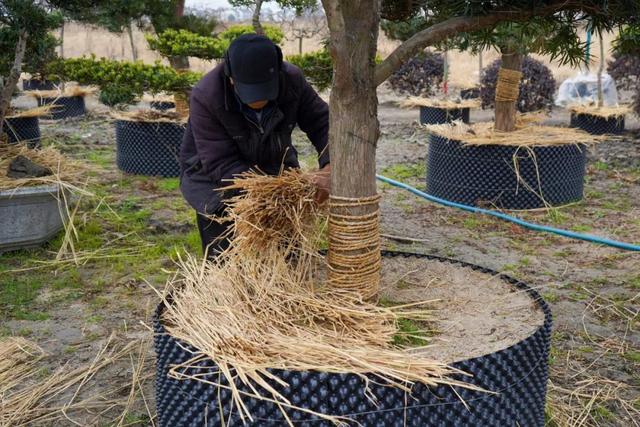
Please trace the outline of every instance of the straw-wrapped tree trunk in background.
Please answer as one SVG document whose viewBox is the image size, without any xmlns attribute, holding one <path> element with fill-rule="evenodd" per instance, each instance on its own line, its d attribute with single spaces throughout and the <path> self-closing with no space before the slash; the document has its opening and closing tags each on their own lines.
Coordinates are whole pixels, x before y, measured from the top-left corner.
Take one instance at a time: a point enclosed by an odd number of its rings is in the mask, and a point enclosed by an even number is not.
<svg viewBox="0 0 640 427">
<path fill-rule="evenodd" d="M 9 108 L 12 95 L 19 80 L 21 72 L 23 59 L 25 53 L 28 34 L 27 30 L 23 28 L 19 30 L 19 35 L 15 50 L 13 66 L 8 76 L 3 76 L 2 82 L 3 84 L 0 94 L 0 124 L 4 123 L 4 119 Z"/>
<path fill-rule="evenodd" d="M 329 240 L 329 261 L 332 284 L 347 287 L 355 282 L 365 298 L 375 296 L 378 290 L 379 276 L 379 251 L 377 261 L 373 254 L 380 246 L 380 237 L 378 228 L 372 231 L 370 218 L 377 210 L 375 175 L 375 154 L 378 135 L 376 87 L 384 81 L 407 60 L 429 46 L 461 33 L 466 33 L 493 28 L 500 22 L 525 20 L 534 16 L 550 16 L 559 11 L 568 11 L 573 16 L 562 16 L 562 21 L 572 23 L 593 14 L 609 17 L 614 12 L 624 20 L 630 16 L 627 2 L 596 0 L 578 2 L 563 0 L 547 2 L 538 8 L 532 7 L 530 1 L 499 2 L 495 4 L 442 1 L 431 2 L 430 6 L 437 18 L 401 44 L 379 65 L 374 65 L 381 10 L 387 10 L 389 6 L 415 5 L 420 8 L 420 2 L 412 2 L 384 0 L 381 7 L 379 0 L 322 0 L 330 32 L 330 52 L 333 60 L 334 72 L 330 103 L 330 139 L 332 195 L 330 213 Z M 609 24 L 605 19 L 598 21 Z"/>
<path fill-rule="evenodd" d="M 513 93 L 515 99 L 508 99 L 500 100 L 496 97 L 495 106 L 495 131 L 509 132 L 514 131 L 516 126 L 517 104 L 518 93 Z M 523 56 L 518 50 L 518 47 L 512 44 L 507 44 L 501 51 L 501 68 L 507 70 L 521 73 Z M 499 94 L 500 89 L 497 86 L 495 94 Z M 501 84 L 500 77 L 498 77 L 498 86 Z M 518 80 L 518 88 L 519 86 L 519 78 Z M 502 89 L 507 91 L 510 89 Z"/>
</svg>

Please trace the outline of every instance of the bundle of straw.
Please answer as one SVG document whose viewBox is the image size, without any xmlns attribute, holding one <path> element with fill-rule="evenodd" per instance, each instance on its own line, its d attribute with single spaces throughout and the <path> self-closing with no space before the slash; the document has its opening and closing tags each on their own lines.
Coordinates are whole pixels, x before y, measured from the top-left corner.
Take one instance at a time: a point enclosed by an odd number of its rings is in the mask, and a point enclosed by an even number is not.
<svg viewBox="0 0 640 427">
<path fill-rule="evenodd" d="M 427 308 L 431 301 L 421 301 L 387 309 L 364 301 L 359 293 L 327 285 L 327 268 L 325 260 L 317 252 L 317 226 L 321 212 L 313 200 L 315 189 L 309 178 L 299 171 L 289 170 L 276 177 L 247 173 L 225 188 L 240 192 L 230 201 L 227 218 L 234 221 L 232 246 L 210 263 L 201 263 L 192 258 L 182 261 L 180 277 L 166 288 L 171 300 L 164 295 L 166 309 L 161 319 L 171 335 L 199 349 L 192 360 L 173 368 L 169 374 L 176 378 L 198 380 L 203 378 L 202 368 L 190 369 L 202 358 L 212 359 L 217 365 L 216 372 L 225 377 L 243 418 L 252 416 L 242 402 L 248 395 L 277 402 L 285 409 L 293 406 L 267 382 L 274 378 L 269 369 L 312 370 L 339 373 L 373 374 L 407 391 L 415 381 L 431 385 L 455 383 L 447 378 L 453 371 L 444 364 L 421 357 L 393 344 L 400 318 L 422 321 L 432 318 Z M 237 389 L 240 383 L 249 384 L 254 393 L 248 394 Z M 313 414 L 320 417 L 336 421 L 330 414 Z M 296 247 L 306 248 L 302 254 L 291 250 Z"/>
<path fill-rule="evenodd" d="M 25 144 L 0 144 L 0 190 L 8 190 L 28 186 L 33 186 L 51 184 L 58 184 L 72 190 L 77 189 L 80 193 L 84 193 L 77 186 L 82 183 L 85 168 L 78 162 L 67 158 L 54 148 L 48 147 L 42 149 L 36 150 L 28 148 Z M 21 155 L 36 163 L 46 167 L 53 171 L 54 174 L 50 176 L 26 178 L 10 178 L 6 176 L 9 166 L 13 159 Z"/>
<path fill-rule="evenodd" d="M 117 120 L 140 122 L 167 123 L 185 124 L 188 118 L 175 112 L 168 111 L 148 110 L 137 110 L 133 111 L 115 111 L 111 113 L 112 117 Z"/>
<path fill-rule="evenodd" d="M 538 118 L 534 116 L 522 116 L 517 123 L 516 130 L 512 132 L 501 132 L 495 131 L 493 122 L 483 122 L 471 124 L 467 124 L 457 121 L 449 124 L 429 125 L 423 126 L 427 131 L 448 139 L 460 141 L 466 145 L 478 146 L 485 145 L 500 145 L 522 147 L 554 146 L 565 145 L 593 144 L 604 140 L 602 136 L 592 135 L 579 129 L 538 125 Z"/>
<path fill-rule="evenodd" d="M 9 337 L 0 340 L 0 414 L 4 405 L 3 397 L 11 390 L 22 383 L 36 372 L 38 363 L 44 355 L 43 351 L 37 344 L 20 337 Z"/>
<path fill-rule="evenodd" d="M 432 107 L 453 110 L 451 109 L 474 108 L 480 108 L 480 101 L 476 99 L 467 99 L 463 100 L 459 99 L 454 100 L 448 99 L 414 97 L 409 98 L 398 102 L 398 105 L 403 108 Z"/>
<path fill-rule="evenodd" d="M 270 176 L 252 172 L 244 173 L 230 183 L 224 190 L 239 193 L 228 200 L 227 215 L 221 220 L 233 222 L 231 233 L 234 239 L 234 246 L 237 250 L 245 251 L 246 255 L 263 252 L 270 248 L 290 248 L 302 245 L 312 250 L 315 243 L 314 232 L 317 228 L 317 220 L 324 210 L 315 203 L 314 198 L 317 189 L 308 175 L 296 169 L 289 169 L 276 176 Z"/>
</svg>

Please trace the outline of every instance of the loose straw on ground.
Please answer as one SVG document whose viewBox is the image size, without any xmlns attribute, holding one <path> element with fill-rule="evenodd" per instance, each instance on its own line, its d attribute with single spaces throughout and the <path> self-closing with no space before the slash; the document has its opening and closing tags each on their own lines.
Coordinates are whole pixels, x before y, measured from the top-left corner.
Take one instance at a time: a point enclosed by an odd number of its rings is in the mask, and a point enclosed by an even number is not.
<svg viewBox="0 0 640 427">
<path fill-rule="evenodd" d="M 448 99 L 414 97 L 409 98 L 398 102 L 398 105 L 402 108 L 432 107 L 443 109 L 447 109 L 478 108 L 480 107 L 480 101 L 475 99 L 454 100 Z"/>
<path fill-rule="evenodd" d="M 66 365 L 42 378 L 41 364 L 43 353 L 36 344 L 17 338 L 11 338 L 0 341 L 0 353 L 2 360 L 0 367 L 1 390 L 0 395 L 0 427 L 16 427 L 36 425 L 51 425 L 72 424 L 80 426 L 102 424 L 106 412 L 122 409 L 118 412 L 117 425 L 122 425 L 122 421 L 132 406 L 132 393 L 136 396 L 140 394 L 152 423 L 154 416 L 146 405 L 142 385 L 154 376 L 152 372 L 143 373 L 144 369 L 149 341 L 132 341 L 123 346 L 117 345 L 112 335 L 90 363 L 78 366 Z M 107 387 L 103 381 L 97 382 L 95 378 L 99 372 L 130 356 L 133 370 L 131 383 L 126 382 Z M 86 422 L 88 414 L 93 414 L 94 421 Z M 122 392 L 128 389 L 137 390 L 126 395 Z M 78 415 L 83 422 L 74 419 L 74 414 Z M 138 354 L 135 361 L 132 356 L 137 350 Z"/>
<path fill-rule="evenodd" d="M 484 145 L 500 145 L 530 147 L 587 144 L 588 145 L 603 141 L 604 137 L 590 134 L 580 129 L 540 125 L 535 122 L 539 121 L 537 116 L 523 115 L 519 119 L 514 132 L 495 132 L 493 122 L 485 122 L 470 124 L 466 124 L 458 121 L 450 124 L 431 125 L 423 126 L 427 131 L 448 139 L 460 141 L 464 144 L 477 146 Z"/>
<path fill-rule="evenodd" d="M 310 257 L 312 242 L 316 242 L 320 210 L 312 204 L 314 189 L 307 177 L 297 171 L 286 171 L 280 176 L 274 177 L 246 174 L 226 189 L 240 192 L 230 203 L 228 217 L 234 219 L 234 241 L 229 249 L 210 262 L 203 263 L 191 258 L 181 261 L 180 277 L 167 287 L 172 299 L 166 299 L 162 320 L 169 334 L 198 348 L 192 360 L 171 369 L 170 374 L 175 378 L 201 381 L 231 390 L 234 403 L 243 419 L 253 419 L 243 400 L 250 396 L 276 403 L 282 408 L 292 408 L 291 404 L 268 383 L 272 380 L 282 384 L 268 369 L 313 370 L 336 373 L 370 374 L 408 391 L 415 382 L 431 385 L 456 383 L 447 377 L 455 371 L 441 363 L 423 358 L 393 344 L 394 335 L 398 333 L 398 318 L 424 321 L 431 318 L 427 302 L 423 301 L 394 308 L 381 307 L 363 300 L 360 291 L 336 286 L 326 279 L 327 269 L 325 262 L 316 252 Z M 339 228 L 350 226 L 363 228 L 364 233 L 340 232 L 341 240 L 349 248 L 364 249 L 373 266 L 380 262 L 370 255 L 377 246 L 372 241 L 363 245 L 354 240 L 363 236 L 367 243 L 377 230 L 377 209 L 354 221 L 337 218 Z M 377 204 L 378 196 L 365 200 L 332 198 L 332 208 Z M 212 359 L 218 367 L 206 373 L 197 363 L 203 359 Z M 294 408 L 334 422 L 341 422 L 332 414 L 313 413 L 305 408 Z M 241 392 L 240 383 L 249 385 L 251 392 Z M 205 379 L 217 376 L 226 379 L 215 382 Z M 295 252 L 295 246 L 307 249 Z M 358 278 L 355 283 L 362 283 L 365 278 Z"/>
</svg>

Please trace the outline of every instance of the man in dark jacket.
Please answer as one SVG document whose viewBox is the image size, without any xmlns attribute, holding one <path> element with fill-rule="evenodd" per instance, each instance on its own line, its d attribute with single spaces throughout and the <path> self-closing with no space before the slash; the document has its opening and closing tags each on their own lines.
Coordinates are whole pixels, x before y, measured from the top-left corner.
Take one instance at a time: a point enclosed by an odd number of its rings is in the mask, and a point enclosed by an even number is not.
<svg viewBox="0 0 640 427">
<path fill-rule="evenodd" d="M 316 199 L 322 203 L 329 193 L 328 106 L 311 87 L 297 67 L 283 61 L 281 50 L 266 37 L 250 34 L 241 36 L 232 42 L 225 56 L 224 62 L 205 75 L 192 90 L 190 102 L 190 115 L 180 153 L 181 173 L 181 190 L 186 200 L 197 211 L 197 223 L 205 253 L 214 256 L 228 246 L 228 240 L 221 237 L 230 225 L 213 221 L 204 215 L 221 216 L 225 207 L 224 201 L 229 195 L 219 189 L 225 186 L 225 181 L 243 172 L 254 170 L 274 175 L 283 168 L 299 168 L 297 153 L 291 142 L 291 133 L 297 124 L 306 134 L 318 153 L 319 171 L 311 176 L 318 187 Z"/>
</svg>

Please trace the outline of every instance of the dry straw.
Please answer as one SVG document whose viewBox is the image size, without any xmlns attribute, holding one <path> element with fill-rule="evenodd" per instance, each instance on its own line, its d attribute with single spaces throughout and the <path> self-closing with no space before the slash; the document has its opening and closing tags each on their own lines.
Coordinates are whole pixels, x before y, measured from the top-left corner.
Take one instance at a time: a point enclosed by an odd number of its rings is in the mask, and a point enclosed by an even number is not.
<svg viewBox="0 0 640 427">
<path fill-rule="evenodd" d="M 82 194 L 87 193 L 79 187 L 84 182 L 85 168 L 81 163 L 70 159 L 64 156 L 57 150 L 51 147 L 39 149 L 31 149 L 23 144 L 0 144 L 0 191 L 5 190 L 10 190 L 22 187 L 26 187 L 44 185 L 59 185 Z M 23 156 L 38 164 L 47 167 L 54 173 L 50 176 L 23 178 L 11 178 L 6 175 L 10 164 L 17 156 Z"/>
<path fill-rule="evenodd" d="M 72 97 L 85 97 L 89 95 L 94 94 L 98 89 L 94 87 L 72 86 L 68 86 L 63 90 L 40 90 L 26 91 L 25 94 L 35 98 L 49 98 Z"/>
<path fill-rule="evenodd" d="M 580 105 L 571 105 L 567 107 L 571 112 L 579 115 L 584 114 L 604 118 L 606 119 L 614 117 L 622 119 L 626 114 L 630 114 L 632 112 L 631 108 L 627 106 L 604 107 L 598 107 L 595 105 L 578 104 Z"/>
<path fill-rule="evenodd" d="M 415 381 L 430 385 L 454 383 L 447 376 L 455 371 L 441 363 L 423 358 L 393 344 L 400 318 L 422 321 L 431 319 L 428 300 L 387 309 L 364 301 L 360 292 L 331 286 L 326 279 L 327 266 L 312 243 L 317 241 L 320 209 L 313 205 L 314 189 L 309 179 L 299 171 L 285 171 L 281 176 L 273 177 L 246 174 L 226 188 L 241 192 L 230 202 L 228 218 L 235 219 L 234 234 L 236 241 L 211 263 L 202 263 L 191 258 L 181 261 L 180 277 L 167 287 L 170 298 L 163 294 L 166 307 L 162 320 L 171 335 L 198 348 L 192 360 L 171 369 L 170 375 L 176 378 L 202 381 L 229 389 L 243 419 L 253 419 L 243 400 L 250 396 L 276 403 L 282 408 L 292 408 L 291 404 L 268 383 L 272 380 L 282 384 L 268 369 L 311 370 L 338 373 L 370 374 L 408 391 Z M 203 359 L 212 359 L 218 367 L 206 372 L 196 363 Z M 330 414 L 312 414 L 339 423 L 340 419 Z M 252 392 L 241 391 L 240 384 L 246 384 Z M 309 413 L 313 412 L 303 408 L 294 408 Z M 214 382 L 208 378 L 221 378 Z"/>
<path fill-rule="evenodd" d="M 534 115 L 524 115 L 519 117 L 515 132 L 502 132 L 494 130 L 494 122 L 486 122 L 467 124 L 457 121 L 450 124 L 428 125 L 423 127 L 429 132 L 448 139 L 460 141 L 464 144 L 477 146 L 484 145 L 501 145 L 521 147 L 553 146 L 566 145 L 593 144 L 604 140 L 602 136 L 591 135 L 579 129 L 539 125 L 540 116 Z"/>
<path fill-rule="evenodd" d="M 25 110 L 14 110 L 10 111 L 6 118 L 21 118 L 42 117 L 50 115 L 55 106 L 51 105 L 45 105 Z"/>
<path fill-rule="evenodd" d="M 144 373 L 149 344 L 148 340 L 132 341 L 123 346 L 118 345 L 112 335 L 90 363 L 81 365 L 66 365 L 43 377 L 41 361 L 44 355 L 41 349 L 35 344 L 19 338 L 11 338 L 0 341 L 0 380 L 0 427 L 16 427 L 38 425 L 103 425 L 108 412 L 116 412 L 118 417 L 105 424 L 123 426 L 127 414 L 131 409 L 133 397 L 140 397 L 153 424 L 153 416 L 143 390 L 144 383 L 153 377 L 153 372 Z M 96 378 L 98 373 L 127 358 L 131 360 L 132 378 L 130 383 L 106 384 Z"/>
<path fill-rule="evenodd" d="M 463 100 L 457 99 L 456 100 L 436 98 L 431 98 L 411 97 L 409 98 L 398 102 L 398 105 L 402 108 L 432 107 L 443 109 L 450 109 L 448 110 L 467 108 L 480 108 L 480 101 L 476 99 L 467 99 Z"/>
<path fill-rule="evenodd" d="M 115 111 L 110 114 L 116 120 L 139 122 L 164 123 L 186 124 L 188 118 L 175 112 L 168 111 L 146 110 L 136 110 L 132 111 Z"/>
</svg>

